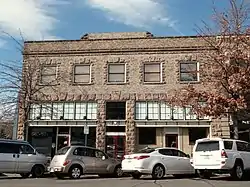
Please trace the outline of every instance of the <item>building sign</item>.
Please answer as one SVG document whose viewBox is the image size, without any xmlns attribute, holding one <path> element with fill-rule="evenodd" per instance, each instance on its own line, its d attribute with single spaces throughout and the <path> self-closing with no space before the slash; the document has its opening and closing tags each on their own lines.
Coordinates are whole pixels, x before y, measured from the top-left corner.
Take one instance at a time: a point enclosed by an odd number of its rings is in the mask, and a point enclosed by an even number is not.
<svg viewBox="0 0 250 187">
<path fill-rule="evenodd" d="M 31 135 L 32 137 L 37 138 L 45 138 L 49 136 L 49 133 L 47 132 L 32 132 Z"/>
</svg>

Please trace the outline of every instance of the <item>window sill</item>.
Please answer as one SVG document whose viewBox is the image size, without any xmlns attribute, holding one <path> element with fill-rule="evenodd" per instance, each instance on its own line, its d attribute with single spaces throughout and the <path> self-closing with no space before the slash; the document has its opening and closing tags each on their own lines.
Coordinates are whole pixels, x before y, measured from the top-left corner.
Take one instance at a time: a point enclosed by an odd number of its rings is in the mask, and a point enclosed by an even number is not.
<svg viewBox="0 0 250 187">
<path fill-rule="evenodd" d="M 200 84 L 202 82 L 200 81 L 179 81 L 180 84 Z"/>
<path fill-rule="evenodd" d="M 159 84 L 160 85 L 161 84 L 165 84 L 165 82 L 143 82 L 144 85 L 148 85 Z"/>
<path fill-rule="evenodd" d="M 95 83 L 72 83 L 69 85 L 76 86 L 80 86 L 93 85 Z"/>
<path fill-rule="evenodd" d="M 107 82 L 106 85 L 125 85 L 129 83 L 126 82 Z"/>
<path fill-rule="evenodd" d="M 39 83 L 39 86 L 57 86 L 61 84 L 59 83 L 47 84 L 43 83 Z"/>
</svg>

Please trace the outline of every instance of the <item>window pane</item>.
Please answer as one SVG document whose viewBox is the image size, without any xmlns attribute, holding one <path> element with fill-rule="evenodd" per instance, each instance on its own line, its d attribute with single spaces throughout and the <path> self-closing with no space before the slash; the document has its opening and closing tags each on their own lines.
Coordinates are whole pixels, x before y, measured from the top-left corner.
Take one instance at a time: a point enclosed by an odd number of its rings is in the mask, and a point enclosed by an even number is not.
<svg viewBox="0 0 250 187">
<path fill-rule="evenodd" d="M 184 119 L 184 109 L 180 107 L 174 107 L 173 110 L 173 118 L 176 119 Z"/>
<path fill-rule="evenodd" d="M 43 83 L 50 84 L 54 83 L 56 79 L 56 75 L 55 74 L 53 75 L 42 75 L 41 78 L 41 82 Z"/>
<path fill-rule="evenodd" d="M 193 63 L 181 63 L 180 66 L 181 72 L 193 72 L 197 71 L 197 63 L 195 62 Z"/>
<path fill-rule="evenodd" d="M 183 81 L 198 81 L 198 77 L 197 72 L 192 72 L 194 73 L 180 73 L 180 80 Z"/>
<path fill-rule="evenodd" d="M 145 74 L 144 75 L 144 82 L 160 82 L 160 73 L 153 73 L 147 74 L 149 73 Z"/>
<path fill-rule="evenodd" d="M 197 115 L 193 113 L 192 109 L 190 108 L 192 107 L 186 107 L 185 110 L 185 119 L 189 120 L 193 120 L 197 119 Z"/>
<path fill-rule="evenodd" d="M 93 120 L 97 119 L 97 103 L 88 103 L 87 106 L 87 119 L 89 119 Z"/>
<path fill-rule="evenodd" d="M 42 105 L 41 119 L 51 120 L 49 119 L 51 119 L 52 109 L 52 105 L 50 104 L 42 104 Z"/>
<path fill-rule="evenodd" d="M 75 68 L 75 72 L 73 73 L 78 74 L 90 74 L 90 65 L 76 65 Z"/>
<path fill-rule="evenodd" d="M 119 73 L 124 74 L 125 70 L 125 65 L 123 64 L 110 64 L 109 67 L 109 73 Z"/>
<path fill-rule="evenodd" d="M 86 113 L 86 106 L 87 108 L 86 103 L 76 103 L 75 118 L 75 119 L 79 120 L 83 120 L 86 115 L 87 118 Z"/>
<path fill-rule="evenodd" d="M 125 82 L 125 78 L 124 74 L 109 74 L 109 77 L 108 82 Z"/>
<path fill-rule="evenodd" d="M 36 104 L 32 104 L 30 110 L 30 119 L 34 120 L 38 118 L 37 117 L 41 116 L 40 115 L 41 110 L 40 112 L 41 108 L 40 105 Z"/>
<path fill-rule="evenodd" d="M 74 111 L 75 107 L 74 103 L 65 103 L 64 106 L 64 119 L 74 119 Z"/>
<path fill-rule="evenodd" d="M 53 108 L 52 113 L 53 111 L 52 115 L 52 119 L 56 119 L 59 120 L 61 116 L 62 118 L 63 116 L 63 103 L 53 103 Z"/>
<path fill-rule="evenodd" d="M 74 75 L 74 82 L 77 83 L 89 83 L 90 81 L 90 75 Z"/>
<path fill-rule="evenodd" d="M 147 106 L 146 102 L 137 102 L 136 105 L 136 119 L 138 119 L 145 120 L 147 115 Z"/>
<path fill-rule="evenodd" d="M 42 70 L 42 75 L 53 75 L 54 74 L 55 76 L 56 72 L 56 68 L 57 70 L 56 66 L 44 66 Z"/>
<path fill-rule="evenodd" d="M 160 73 L 160 64 L 144 64 L 144 71 L 145 73 L 152 72 L 156 72 Z"/>
<path fill-rule="evenodd" d="M 156 103 L 152 102 L 149 102 L 148 105 L 148 119 L 152 119 L 156 120 L 159 119 L 159 104 L 155 102 Z"/>
<path fill-rule="evenodd" d="M 161 119 L 166 120 L 167 119 L 171 119 L 172 113 L 171 107 L 164 103 L 161 103 Z"/>
<path fill-rule="evenodd" d="M 140 127 L 142 128 L 138 128 L 139 132 L 139 144 L 142 145 L 152 145 L 156 144 L 156 128 L 152 127 L 153 128 L 149 127 Z"/>
</svg>

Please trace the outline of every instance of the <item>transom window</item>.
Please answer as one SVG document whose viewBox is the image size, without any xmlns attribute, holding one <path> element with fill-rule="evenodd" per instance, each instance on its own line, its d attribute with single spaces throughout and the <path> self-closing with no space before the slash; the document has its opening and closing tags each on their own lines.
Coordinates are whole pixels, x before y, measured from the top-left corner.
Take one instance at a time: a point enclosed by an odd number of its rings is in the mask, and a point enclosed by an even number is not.
<svg viewBox="0 0 250 187">
<path fill-rule="evenodd" d="M 75 65 L 74 68 L 74 83 L 90 83 L 91 81 L 91 77 L 90 73 L 91 65 L 89 64 L 86 64 L 82 65 Z"/>
<path fill-rule="evenodd" d="M 124 83 L 125 81 L 125 64 L 109 64 L 108 67 L 108 82 L 113 83 Z"/>
<path fill-rule="evenodd" d="M 144 64 L 144 82 L 162 82 L 161 64 L 162 63 L 155 63 L 153 64 Z"/>
<path fill-rule="evenodd" d="M 180 81 L 184 81 L 182 82 L 188 81 L 186 82 L 191 81 L 198 81 L 199 79 L 198 75 L 199 69 L 198 64 L 199 63 L 195 62 L 189 61 L 191 62 L 181 62 L 180 65 Z"/>
<path fill-rule="evenodd" d="M 49 65 L 51 66 L 43 66 L 41 72 L 41 83 L 44 84 L 51 84 L 55 83 L 57 76 L 57 66 L 53 66 Z"/>
</svg>

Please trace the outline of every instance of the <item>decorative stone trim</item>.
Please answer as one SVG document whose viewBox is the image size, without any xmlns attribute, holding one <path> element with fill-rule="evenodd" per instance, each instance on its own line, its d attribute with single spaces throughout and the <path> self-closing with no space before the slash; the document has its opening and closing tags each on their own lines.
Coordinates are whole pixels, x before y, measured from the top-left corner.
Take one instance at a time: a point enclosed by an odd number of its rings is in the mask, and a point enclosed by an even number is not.
<svg viewBox="0 0 250 187">
<path fill-rule="evenodd" d="M 104 151 L 105 151 L 105 149 L 106 141 L 105 143 L 106 137 L 106 129 L 105 120 L 106 116 L 105 111 L 105 100 L 98 100 L 98 109 L 97 116 L 98 122 L 97 120 L 96 137 L 96 148 L 100 149 Z"/>
<path fill-rule="evenodd" d="M 111 58 L 105 63 L 104 68 L 104 84 L 109 85 L 120 85 L 129 84 L 129 66 L 127 62 L 126 64 L 126 60 L 119 57 L 117 58 Z M 125 64 L 125 77 L 126 79 L 124 83 L 122 82 L 113 83 L 112 81 L 112 83 L 108 82 L 108 65 L 111 64 Z"/>
<path fill-rule="evenodd" d="M 69 79 L 70 85 L 76 86 L 79 85 L 90 85 L 95 84 L 95 60 L 86 58 L 84 58 L 77 61 L 78 62 L 72 61 L 70 62 L 71 68 Z M 88 83 L 74 83 L 74 69 L 76 65 L 89 65 L 90 67 L 90 82 Z"/>
<path fill-rule="evenodd" d="M 165 70 L 166 72 L 165 65 L 165 59 L 160 57 L 154 56 L 150 56 L 142 60 L 142 64 L 141 62 L 139 71 L 140 75 L 139 79 L 141 84 L 165 84 L 166 77 Z M 159 64 L 159 63 L 161 64 L 162 81 L 157 83 L 158 82 L 144 82 L 144 64 Z"/>
</svg>

